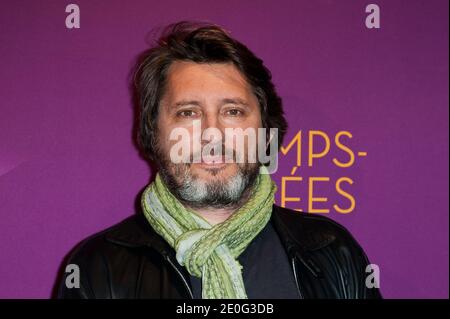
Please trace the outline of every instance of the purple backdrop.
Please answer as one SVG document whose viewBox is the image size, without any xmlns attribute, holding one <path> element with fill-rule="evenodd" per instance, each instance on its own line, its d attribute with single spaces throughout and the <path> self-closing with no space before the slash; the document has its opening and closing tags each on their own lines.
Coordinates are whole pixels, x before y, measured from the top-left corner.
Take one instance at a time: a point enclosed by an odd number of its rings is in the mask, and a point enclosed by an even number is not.
<svg viewBox="0 0 450 319">
<path fill-rule="evenodd" d="M 285 196 L 302 198 L 300 202 L 287 202 L 287 207 L 307 209 L 308 176 L 330 177 L 330 181 L 314 184 L 315 196 L 328 196 L 328 202 L 315 202 L 314 207 L 331 208 L 327 215 L 349 228 L 381 271 L 381 290 L 386 298 L 448 298 L 448 12 L 448 1 L 373 1 L 381 8 L 381 29 L 365 28 L 365 7 L 371 1 L 257 1 L 222 1 L 80 1 L 81 29 L 67 29 L 65 8 L 69 1 L 2 1 L 0 13 L 1 64 L 0 81 L 0 298 L 46 298 L 50 296 L 60 263 L 69 250 L 83 238 L 121 220 L 135 211 L 136 196 L 149 181 L 150 170 L 139 156 L 132 141 L 133 110 L 127 80 L 134 58 L 147 47 L 146 39 L 152 29 L 183 19 L 207 20 L 222 25 L 263 59 L 272 72 L 279 94 L 283 97 L 290 128 L 286 141 L 290 141 L 298 131 L 302 132 L 302 161 L 296 172 L 290 175 L 296 159 L 292 151 L 281 157 L 280 168 L 275 178 L 280 187 L 282 176 L 302 176 L 303 182 L 289 183 Z M 329 155 L 307 167 L 308 130 L 321 130 L 331 137 L 332 147 Z M 343 162 L 349 157 L 334 146 L 334 135 L 340 131 L 350 131 L 354 138 L 344 140 L 353 150 L 368 152 L 348 168 L 338 168 L 331 161 L 334 155 Z M 354 184 L 343 184 L 343 188 L 355 198 L 356 206 L 350 214 L 340 214 L 330 207 L 336 202 L 345 208 L 350 202 L 336 192 L 335 181 L 344 176 L 351 178 Z"/>
</svg>

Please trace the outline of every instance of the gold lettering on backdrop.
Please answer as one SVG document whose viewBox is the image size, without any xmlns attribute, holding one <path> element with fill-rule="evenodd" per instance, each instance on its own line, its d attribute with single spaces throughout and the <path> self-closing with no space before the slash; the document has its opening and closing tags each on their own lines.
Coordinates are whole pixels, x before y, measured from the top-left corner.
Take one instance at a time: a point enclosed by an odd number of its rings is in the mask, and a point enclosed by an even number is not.
<svg viewBox="0 0 450 319">
<path fill-rule="evenodd" d="M 295 156 L 295 165 L 292 167 L 288 176 L 281 176 L 280 185 L 280 206 L 284 207 L 288 206 L 297 211 L 306 211 L 310 213 L 326 214 L 332 212 L 336 212 L 342 214 L 347 214 L 353 212 L 356 207 L 356 199 L 353 193 L 355 185 L 355 181 L 348 175 L 348 169 L 356 164 L 358 157 L 365 157 L 369 154 L 365 151 L 355 151 L 349 146 L 349 142 L 353 137 L 352 133 L 346 130 L 338 131 L 336 134 L 332 135 L 320 130 L 312 130 L 303 133 L 300 129 L 290 140 L 285 141 L 284 145 L 280 147 L 281 157 L 285 157 L 289 154 Z M 299 176 L 299 172 L 304 172 L 304 169 L 312 168 L 320 163 L 325 161 L 332 164 L 336 169 L 345 173 L 338 177 L 322 176 Z M 331 201 L 329 197 L 321 193 L 324 187 L 330 187 L 339 198 L 339 203 Z M 307 138 L 306 154 L 302 157 L 303 147 L 303 138 Z M 307 187 L 307 191 L 298 191 L 302 187 Z M 333 149 L 335 155 L 331 155 Z"/>
</svg>

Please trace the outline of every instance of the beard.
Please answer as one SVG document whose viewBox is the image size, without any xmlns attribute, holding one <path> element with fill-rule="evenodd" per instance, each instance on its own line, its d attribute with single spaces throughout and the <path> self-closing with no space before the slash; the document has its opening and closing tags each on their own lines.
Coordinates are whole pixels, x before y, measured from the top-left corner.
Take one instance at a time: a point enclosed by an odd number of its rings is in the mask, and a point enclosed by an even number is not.
<svg viewBox="0 0 450 319">
<path fill-rule="evenodd" d="M 192 162 L 175 164 L 164 154 L 160 150 L 157 153 L 159 172 L 162 179 L 172 194 L 182 203 L 192 208 L 235 208 L 239 207 L 246 201 L 259 174 L 260 163 L 234 163 L 228 165 L 237 165 L 237 172 L 232 176 L 225 178 L 220 178 L 220 174 L 221 168 L 204 168 L 210 175 L 216 178 L 206 181 L 191 171 Z"/>
</svg>

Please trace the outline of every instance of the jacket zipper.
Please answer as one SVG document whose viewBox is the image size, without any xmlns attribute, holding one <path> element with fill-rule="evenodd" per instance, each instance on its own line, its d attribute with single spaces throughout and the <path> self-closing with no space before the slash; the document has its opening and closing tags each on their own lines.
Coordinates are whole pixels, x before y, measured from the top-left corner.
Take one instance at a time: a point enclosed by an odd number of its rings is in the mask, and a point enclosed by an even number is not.
<svg viewBox="0 0 450 319">
<path fill-rule="evenodd" d="M 190 286 L 187 281 L 186 279 L 180 271 L 173 262 L 168 255 L 164 254 L 165 258 L 172 267 L 176 272 L 182 280 L 185 287 L 188 292 L 191 299 L 194 299 L 193 293 Z"/>
<path fill-rule="evenodd" d="M 185 287 L 188 292 L 191 299 L 194 299 L 193 293 L 191 288 L 186 279 L 170 258 L 166 253 L 163 253 L 163 255 L 167 261 L 176 272 L 181 279 Z M 297 290 L 300 297 L 300 299 L 304 299 L 304 297 L 301 291 L 298 279 L 297 270 L 295 261 L 295 257 L 291 257 L 291 265 L 293 270 L 294 278 L 296 285 Z"/>
<path fill-rule="evenodd" d="M 301 291 L 299 284 L 297 272 L 295 260 L 295 257 L 292 257 L 291 260 L 291 264 L 293 271 L 295 281 L 298 293 L 300 297 L 300 299 L 304 299 L 304 297 Z"/>
<path fill-rule="evenodd" d="M 172 261 L 169 256 L 165 255 L 165 257 L 168 262 L 177 273 L 182 280 L 185 287 L 189 294 L 191 299 L 194 299 L 193 293 L 187 281 L 183 275 Z M 291 260 L 292 269 L 293 269 L 294 278 L 299 296 L 300 296 L 300 299 L 304 299 L 304 297 L 299 286 L 298 276 L 297 273 L 295 261 L 295 257 L 294 256 Z"/>
</svg>

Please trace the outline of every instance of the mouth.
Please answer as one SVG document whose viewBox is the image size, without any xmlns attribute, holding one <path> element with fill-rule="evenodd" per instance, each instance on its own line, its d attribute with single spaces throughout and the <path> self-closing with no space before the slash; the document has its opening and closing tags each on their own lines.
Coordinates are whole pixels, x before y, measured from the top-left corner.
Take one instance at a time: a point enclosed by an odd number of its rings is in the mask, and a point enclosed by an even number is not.
<svg viewBox="0 0 450 319">
<path fill-rule="evenodd" d="M 229 164 L 225 162 L 224 156 L 220 155 L 212 155 L 214 156 L 209 155 L 207 156 L 203 156 L 201 161 L 198 165 L 204 168 L 220 168 L 224 167 Z"/>
</svg>

